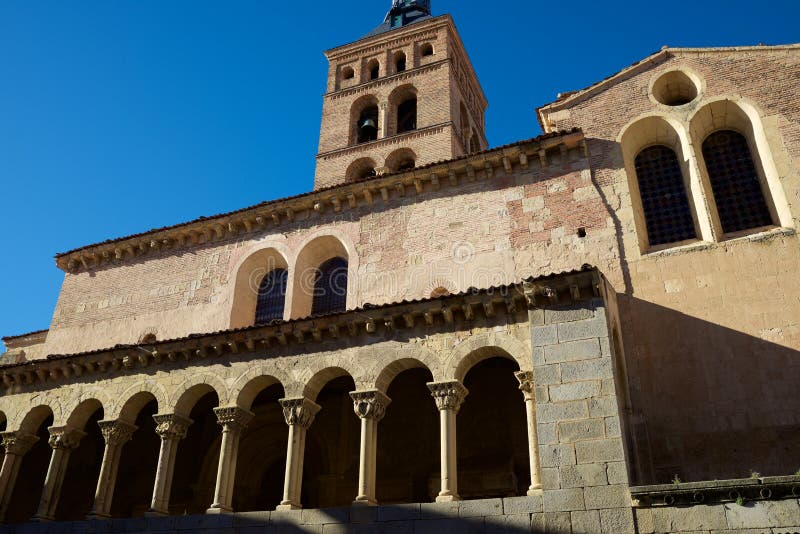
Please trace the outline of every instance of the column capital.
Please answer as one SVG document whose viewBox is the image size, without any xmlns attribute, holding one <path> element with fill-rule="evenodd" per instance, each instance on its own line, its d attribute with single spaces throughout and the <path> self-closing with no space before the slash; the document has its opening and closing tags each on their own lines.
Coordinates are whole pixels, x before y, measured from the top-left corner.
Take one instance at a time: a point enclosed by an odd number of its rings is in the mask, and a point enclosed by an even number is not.
<svg viewBox="0 0 800 534">
<path fill-rule="evenodd" d="M 48 429 L 50 436 L 48 442 L 51 448 L 56 449 L 67 449 L 71 450 L 77 448 L 81 440 L 87 434 L 83 431 L 78 429 L 72 429 L 65 427 L 49 427 Z"/>
<path fill-rule="evenodd" d="M 318 413 L 321 407 L 312 401 L 304 397 L 298 398 L 284 398 L 279 401 L 283 409 L 284 415 L 287 425 L 294 426 L 299 426 L 308 429 L 313 422 L 316 414 Z"/>
<path fill-rule="evenodd" d="M 526 401 L 530 400 L 534 400 L 534 375 L 533 371 L 519 371 L 514 374 L 520 385 L 519 388 L 523 393 Z"/>
<path fill-rule="evenodd" d="M 135 425 L 121 420 L 106 420 L 97 422 L 107 445 L 112 446 L 123 445 L 132 439 L 133 433 L 139 428 Z"/>
<path fill-rule="evenodd" d="M 378 390 L 368 390 L 364 391 L 359 391 L 349 392 L 354 404 L 354 410 L 356 415 L 362 419 L 372 419 L 379 421 L 383 419 L 385 411 L 391 400 L 386 394 Z"/>
<path fill-rule="evenodd" d="M 22 456 L 27 453 L 34 444 L 38 442 L 40 438 L 32 434 L 21 431 L 9 431 L 0 433 L 0 438 L 2 438 L 2 444 L 7 454 L 12 455 Z"/>
<path fill-rule="evenodd" d="M 452 410 L 456 412 L 460 409 L 461 405 L 468 394 L 467 388 L 460 381 L 447 381 L 443 382 L 432 382 L 427 384 L 436 403 L 437 407 L 440 411 L 448 410 Z"/>
<path fill-rule="evenodd" d="M 185 438 L 189 427 L 193 422 L 190 418 L 175 414 L 157 414 L 152 416 L 156 424 L 156 433 L 160 436 L 162 440 L 181 440 Z"/>
<path fill-rule="evenodd" d="M 218 407 L 213 410 L 217 417 L 218 423 L 222 426 L 224 431 L 241 431 L 245 429 L 254 416 L 252 412 L 243 409 L 237 406 L 230 407 Z"/>
</svg>

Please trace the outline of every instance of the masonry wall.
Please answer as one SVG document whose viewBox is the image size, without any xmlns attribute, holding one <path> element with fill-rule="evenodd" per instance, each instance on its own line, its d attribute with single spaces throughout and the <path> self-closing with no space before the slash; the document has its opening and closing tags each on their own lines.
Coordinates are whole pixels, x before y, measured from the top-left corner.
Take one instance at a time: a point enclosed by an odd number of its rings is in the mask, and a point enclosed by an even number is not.
<svg viewBox="0 0 800 534">
<path fill-rule="evenodd" d="M 665 483 L 677 476 L 685 481 L 745 477 L 752 471 L 773 475 L 794 474 L 800 454 L 800 406 L 792 392 L 800 367 L 799 286 L 795 275 L 800 243 L 793 227 L 731 240 L 653 253 L 641 249 L 635 221 L 636 214 L 618 140 L 625 126 L 641 116 L 663 115 L 682 122 L 711 100 L 725 97 L 756 105 L 796 228 L 800 212 L 800 107 L 796 98 L 800 53 L 795 49 L 677 51 L 620 76 L 592 95 L 554 110 L 545 109 L 554 129 L 581 127 L 587 136 L 594 179 L 611 208 L 619 237 L 619 274 L 607 273 L 619 294 L 622 333 L 632 396 L 631 433 L 637 444 L 638 481 Z M 704 82 L 698 101 L 675 109 L 655 103 L 648 95 L 651 82 L 664 72 L 682 68 L 698 74 Z"/>
</svg>

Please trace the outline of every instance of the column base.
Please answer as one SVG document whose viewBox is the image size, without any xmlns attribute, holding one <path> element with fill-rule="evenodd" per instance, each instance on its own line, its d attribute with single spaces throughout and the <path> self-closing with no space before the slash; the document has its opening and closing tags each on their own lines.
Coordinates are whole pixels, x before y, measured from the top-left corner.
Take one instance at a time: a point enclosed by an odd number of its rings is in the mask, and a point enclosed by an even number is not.
<svg viewBox="0 0 800 534">
<path fill-rule="evenodd" d="M 157 510 L 151 509 L 146 512 L 145 511 L 144 517 L 149 518 L 153 518 L 164 517 L 170 515 L 166 512 L 159 511 Z"/>
<path fill-rule="evenodd" d="M 439 503 L 443 503 L 459 501 L 461 500 L 460 496 L 451 494 L 441 495 L 441 494 L 436 497 L 436 502 Z"/>
<path fill-rule="evenodd" d="M 542 486 L 540 485 L 536 485 L 534 486 L 530 486 L 530 487 L 527 492 L 527 496 L 542 496 L 543 494 Z"/>
<path fill-rule="evenodd" d="M 86 519 L 87 521 L 102 520 L 109 520 L 113 517 L 109 514 L 102 514 L 94 512 L 87 514 Z"/>
<path fill-rule="evenodd" d="M 288 502 L 282 502 L 281 504 L 276 507 L 276 511 L 282 511 L 301 510 L 303 506 Z"/>
<path fill-rule="evenodd" d="M 364 497 L 359 496 L 353 501 L 352 506 L 378 506 L 378 501 L 374 500 Z"/>
<path fill-rule="evenodd" d="M 235 513 L 233 509 L 229 507 L 224 507 L 220 505 L 211 505 L 213 506 L 206 510 L 206 514 L 209 515 L 231 514 Z"/>
<path fill-rule="evenodd" d="M 53 522 L 55 518 L 45 517 L 47 516 L 34 515 L 30 520 L 30 522 L 39 523 L 46 523 Z"/>
</svg>

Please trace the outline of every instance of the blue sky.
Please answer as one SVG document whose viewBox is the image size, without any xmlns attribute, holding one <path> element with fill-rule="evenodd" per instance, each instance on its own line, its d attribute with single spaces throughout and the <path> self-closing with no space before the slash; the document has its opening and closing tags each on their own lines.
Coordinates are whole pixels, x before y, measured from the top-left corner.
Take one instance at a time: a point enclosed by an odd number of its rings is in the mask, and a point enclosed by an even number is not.
<svg viewBox="0 0 800 534">
<path fill-rule="evenodd" d="M 326 67 L 322 51 L 359 38 L 381 22 L 391 0 L 356 0 L 349 2 L 298 2 L 175 0 L 1 0 L 0 5 L 0 179 L 6 228 L 0 235 L 4 261 L 0 262 L 0 336 L 48 328 L 63 277 L 52 260 L 55 253 L 112 238 L 311 190 Z M 533 108 L 553 100 L 557 93 L 584 87 L 654 52 L 662 46 L 717 46 L 800 42 L 800 4 L 797 0 L 632 2 L 575 0 L 561 4 L 500 0 L 490 2 L 432 0 L 434 14 L 452 13 L 489 101 L 486 132 L 493 147 L 540 134 Z"/>
</svg>

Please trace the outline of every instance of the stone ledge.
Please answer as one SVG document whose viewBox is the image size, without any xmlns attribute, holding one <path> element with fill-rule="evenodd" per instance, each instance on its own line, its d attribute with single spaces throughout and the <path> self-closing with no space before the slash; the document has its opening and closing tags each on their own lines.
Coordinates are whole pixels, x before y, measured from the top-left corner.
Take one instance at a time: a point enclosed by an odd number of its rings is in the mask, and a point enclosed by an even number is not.
<svg viewBox="0 0 800 534">
<path fill-rule="evenodd" d="M 777 500 L 800 497 L 800 476 L 784 476 L 780 477 L 771 477 L 693 482 L 689 483 L 668 484 L 632 487 L 631 494 L 638 507 L 650 507 L 680 505 L 692 505 L 741 501 L 758 501 Z"/>
</svg>

